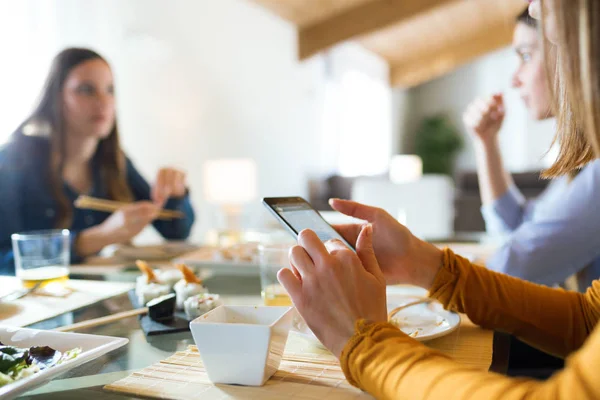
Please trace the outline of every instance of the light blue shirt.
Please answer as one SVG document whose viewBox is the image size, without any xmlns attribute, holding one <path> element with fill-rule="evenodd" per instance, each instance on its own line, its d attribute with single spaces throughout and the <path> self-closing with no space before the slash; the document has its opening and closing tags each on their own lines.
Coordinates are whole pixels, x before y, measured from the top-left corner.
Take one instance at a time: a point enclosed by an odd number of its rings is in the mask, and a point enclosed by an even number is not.
<svg viewBox="0 0 600 400">
<path fill-rule="evenodd" d="M 506 194 L 491 204 L 481 207 L 488 233 L 507 235 L 507 239 L 502 246 L 487 262 L 487 267 L 493 270 L 541 284 L 552 285 L 562 283 L 570 276 L 576 273 L 580 290 L 584 290 L 590 286 L 592 281 L 600 278 L 600 160 L 596 160 L 584 168 L 570 183 L 566 177 L 554 180 L 543 194 L 535 200 L 527 202 L 516 187 L 511 187 Z"/>
</svg>

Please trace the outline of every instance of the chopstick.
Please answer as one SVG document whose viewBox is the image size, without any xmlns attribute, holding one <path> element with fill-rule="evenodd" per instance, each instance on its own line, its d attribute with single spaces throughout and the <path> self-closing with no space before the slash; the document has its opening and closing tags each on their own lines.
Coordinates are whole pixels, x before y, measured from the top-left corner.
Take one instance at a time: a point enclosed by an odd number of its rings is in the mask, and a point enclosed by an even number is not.
<svg viewBox="0 0 600 400">
<path fill-rule="evenodd" d="M 146 307 L 137 309 L 131 310 L 121 312 L 106 316 L 88 320 L 73 324 L 60 327 L 53 329 L 54 331 L 63 332 L 68 332 L 83 329 L 94 327 L 107 324 L 131 317 L 141 315 L 148 313 L 148 308 Z"/>
<path fill-rule="evenodd" d="M 75 207 L 82 209 L 86 209 L 105 212 L 114 212 L 120 208 L 131 203 L 95 198 L 83 195 L 78 197 L 74 203 Z M 157 218 L 163 220 L 179 219 L 184 218 L 185 215 L 180 211 L 163 209 L 159 213 Z"/>
</svg>

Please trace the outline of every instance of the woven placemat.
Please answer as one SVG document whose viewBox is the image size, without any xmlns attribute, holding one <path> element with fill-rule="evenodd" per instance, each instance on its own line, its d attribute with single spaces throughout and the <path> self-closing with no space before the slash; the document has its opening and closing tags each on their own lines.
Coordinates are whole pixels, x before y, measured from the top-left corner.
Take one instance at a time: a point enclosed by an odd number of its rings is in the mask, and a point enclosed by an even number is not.
<svg viewBox="0 0 600 400">
<path fill-rule="evenodd" d="M 277 399 L 286 398 L 310 400 L 335 399 L 371 399 L 369 395 L 353 387 L 347 382 L 336 358 L 326 350 L 317 346 L 311 341 L 291 332 L 281 364 L 275 375 L 263 387 L 249 387 L 229 385 L 214 385 L 209 381 L 197 349 L 193 346 L 182 352 L 178 352 L 165 360 L 133 373 L 126 378 L 104 387 L 106 390 L 140 396 L 173 400 L 207 399 L 211 400 L 234 399 Z M 479 328 L 463 316 L 459 329 L 447 336 L 430 341 L 425 344 L 449 355 L 459 362 L 483 370 L 488 370 L 492 362 L 493 332 Z"/>
</svg>

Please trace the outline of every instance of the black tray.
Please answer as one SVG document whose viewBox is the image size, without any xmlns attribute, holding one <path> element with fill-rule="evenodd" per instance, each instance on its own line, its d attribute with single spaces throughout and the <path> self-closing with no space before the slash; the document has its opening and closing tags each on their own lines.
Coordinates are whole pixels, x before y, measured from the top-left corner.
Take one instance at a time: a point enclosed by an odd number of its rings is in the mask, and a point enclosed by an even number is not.
<svg viewBox="0 0 600 400">
<path fill-rule="evenodd" d="M 151 319 L 147 314 L 139 316 L 140 325 L 146 336 L 153 336 L 165 334 L 185 332 L 190 330 L 189 325 L 190 322 L 187 318 L 185 312 L 176 309 L 172 320 L 159 322 Z M 129 300 L 134 308 L 140 308 L 144 306 L 138 303 L 137 297 L 135 293 L 135 289 L 131 289 L 128 293 Z"/>
</svg>

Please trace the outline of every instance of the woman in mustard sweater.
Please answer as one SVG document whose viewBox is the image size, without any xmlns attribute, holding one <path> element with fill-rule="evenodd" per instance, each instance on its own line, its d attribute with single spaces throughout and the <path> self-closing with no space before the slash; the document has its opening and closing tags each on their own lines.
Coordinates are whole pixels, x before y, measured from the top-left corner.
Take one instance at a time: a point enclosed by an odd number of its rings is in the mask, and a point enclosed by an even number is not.
<svg viewBox="0 0 600 400">
<path fill-rule="evenodd" d="M 600 399 L 600 281 L 595 281 L 585 295 L 536 285 L 477 266 L 447 250 L 443 251 L 418 239 L 385 211 L 348 201 L 332 200 L 333 208 L 345 214 L 369 221 L 367 225 L 337 226 L 338 231 L 358 250 L 354 253 L 338 242 L 322 243 L 313 231 L 302 231 L 297 245 L 290 252 L 292 270 L 282 269 L 278 278 L 288 291 L 295 305 L 319 339 L 340 359 L 343 370 L 351 383 L 382 399 Z M 426 347 L 386 322 L 386 284 L 409 283 L 428 289 L 430 296 L 438 300 L 448 309 L 467 314 L 472 321 L 484 327 L 508 332 L 542 350 L 568 359 L 564 369 L 545 382 L 525 379 L 515 379 L 492 373 L 478 371 L 455 362 L 440 352 Z M 559 134 L 561 153 L 556 163 L 546 174 L 559 175 L 581 167 L 595 158 L 600 158 L 600 114 L 594 111 L 600 107 L 600 46 L 598 34 L 600 23 L 600 0 L 546 0 L 545 28 L 548 39 L 557 44 L 560 53 L 559 78 L 565 89 L 557 92 Z M 534 16 L 539 14 L 540 3 L 531 0 L 530 10 Z"/>
</svg>

